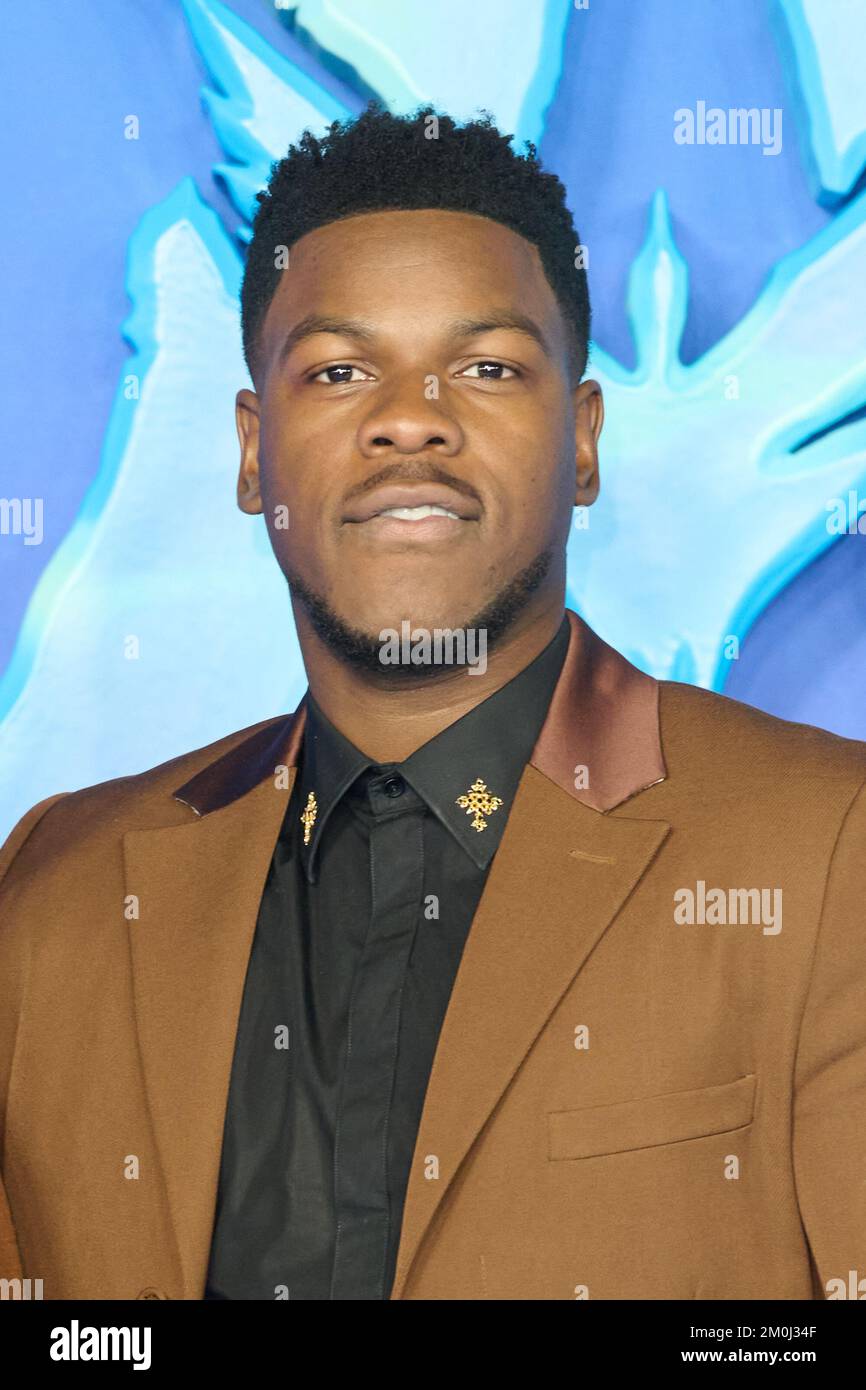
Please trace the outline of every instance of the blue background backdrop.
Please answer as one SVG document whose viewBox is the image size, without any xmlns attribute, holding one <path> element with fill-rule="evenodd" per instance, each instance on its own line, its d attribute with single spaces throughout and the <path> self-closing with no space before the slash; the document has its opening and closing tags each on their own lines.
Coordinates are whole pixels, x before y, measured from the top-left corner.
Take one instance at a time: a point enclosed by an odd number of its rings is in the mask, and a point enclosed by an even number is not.
<svg viewBox="0 0 866 1390">
<path fill-rule="evenodd" d="M 179 359 L 154 307 L 154 286 L 179 295 L 185 277 L 153 269 L 158 235 L 188 206 L 204 226 L 229 299 L 239 271 L 245 227 L 243 188 L 214 173 L 214 165 L 245 166 L 200 93 L 204 82 L 243 112 L 205 37 L 208 21 L 232 15 L 257 36 L 259 60 L 292 65 L 293 118 L 311 101 L 328 114 L 357 110 L 387 83 L 364 44 L 338 52 L 317 5 L 279 11 L 264 0 L 232 0 L 226 7 L 173 0 L 81 0 L 74 6 L 6 6 L 3 17 L 2 133 L 7 212 L 1 223 L 4 308 L 0 497 L 44 498 L 44 541 L 28 547 L 18 535 L 0 535 L 0 836 L 40 796 L 140 769 L 290 706 L 304 689 L 287 598 L 273 584 L 246 649 L 236 653 L 230 613 L 224 646 L 191 628 L 165 640 L 164 662 L 124 669 L 120 685 L 98 673 L 84 638 L 118 601 L 118 584 L 136 589 L 136 618 L 123 616 L 93 639 L 118 648 L 160 604 L 208 585 L 193 549 L 185 571 L 151 526 L 97 570 L 78 606 L 79 633 L 60 601 L 101 535 L 124 536 L 110 506 L 134 428 L 131 416 L 119 422 L 118 394 L 133 361 L 145 396 L 149 373 L 165 345 L 174 372 L 214 335 L 187 336 Z M 442 46 L 462 52 L 465 114 L 485 103 L 485 81 L 501 84 L 506 60 L 542 113 L 540 129 L 525 103 L 518 133 L 538 137 L 541 158 L 564 179 L 582 240 L 589 246 L 595 345 L 610 374 L 639 370 L 634 317 L 629 321 L 629 274 L 649 236 L 654 194 L 664 189 L 671 239 L 690 274 L 678 360 L 695 365 L 755 307 L 776 264 L 843 226 L 859 233 L 863 143 L 851 139 L 835 189 L 821 160 L 821 85 L 845 84 L 846 53 L 823 54 L 819 83 L 796 47 L 800 7 L 756 1 L 593 0 L 585 11 L 559 0 L 545 21 L 544 61 L 557 69 L 532 75 L 518 62 L 526 46 L 519 5 L 494 5 L 496 34 L 486 51 L 466 40 L 464 8 L 441 6 Z M 704 679 L 705 664 L 683 663 L 676 633 L 659 635 L 680 657 L 649 660 L 640 639 L 641 607 L 624 598 L 629 645 L 611 618 L 596 630 L 656 673 L 702 680 L 772 712 L 866 739 L 866 538 L 852 534 L 818 547 L 793 528 L 784 540 L 800 547 L 776 593 L 749 613 L 740 653 L 720 681 Z M 175 512 L 181 529 L 200 530 L 185 487 L 184 459 L 197 478 L 211 438 L 195 426 L 208 415 L 234 451 L 233 390 L 246 383 L 234 344 L 212 398 L 190 389 L 184 452 L 161 479 L 158 443 L 151 442 L 153 502 Z M 802 325 L 796 367 L 804 382 L 827 367 L 828 329 L 838 322 L 849 354 L 833 370 L 848 381 L 844 411 L 834 396 L 833 412 L 854 430 L 862 418 L 864 352 L 857 352 L 857 304 L 832 277 L 811 322 Z M 753 147 L 682 147 L 672 139 L 672 112 L 700 101 L 723 107 L 780 108 L 786 117 L 784 147 L 774 158 Z M 656 490 L 686 536 L 698 536 L 706 523 L 700 492 L 679 486 L 685 466 L 658 443 Z M 428 44 L 419 21 L 398 26 L 381 0 L 351 10 L 401 58 Z M 670 591 L 712 589 L 715 557 L 685 545 Z M 826 0 L 851 50 L 866 63 L 866 43 L 849 0 Z M 632 591 L 648 566 L 672 570 L 669 538 L 655 556 L 650 541 L 624 570 Z M 222 551 L 216 559 L 244 608 L 245 558 Z M 154 372 L 150 412 L 169 433 L 178 419 Z M 848 482 L 854 487 L 866 471 L 860 434 L 847 449 Z M 727 428 L 726 416 L 707 412 L 705 448 L 710 456 Z M 736 503 L 744 530 L 752 525 L 746 465 Z M 284 608 L 286 650 L 273 654 L 276 605 Z M 593 622 L 593 601 L 576 579 L 571 596 Z M 141 123 L 139 140 L 124 139 L 124 119 L 133 112 Z M 234 505 L 228 465 L 211 476 Z M 814 516 L 840 487 L 814 490 Z M 249 551 L 258 566 L 269 562 L 259 534 Z M 249 158 L 255 187 L 268 160 Z M 114 725 L 105 712 L 120 697 L 125 707 Z M 129 244 L 146 232 L 137 269 Z M 256 680 L 256 644 L 270 654 Z M 286 126 L 283 150 L 303 126 Z M 175 316 L 184 325 L 195 317 L 195 306 Z M 719 631 L 737 632 L 726 610 Z M 440 94 L 419 82 L 417 99 Z M 766 533 L 768 556 L 781 538 Z M 831 428 L 816 414 L 813 433 Z M 409 102 L 385 90 L 395 108 Z"/>
</svg>

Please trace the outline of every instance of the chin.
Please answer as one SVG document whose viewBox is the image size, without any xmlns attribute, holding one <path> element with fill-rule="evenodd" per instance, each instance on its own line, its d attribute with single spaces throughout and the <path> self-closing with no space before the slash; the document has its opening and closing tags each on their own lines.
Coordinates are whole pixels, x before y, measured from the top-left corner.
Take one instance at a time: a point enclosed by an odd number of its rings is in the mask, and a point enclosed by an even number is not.
<svg viewBox="0 0 866 1390">
<path fill-rule="evenodd" d="M 334 607 L 344 616 L 345 620 L 367 632 L 379 631 L 382 627 L 398 625 L 404 619 L 423 626 L 459 621 L 480 607 L 476 585 L 470 584 L 455 592 L 452 586 L 439 585 L 434 578 L 419 579 L 418 575 L 393 572 L 384 583 L 377 582 L 371 587 L 369 573 L 347 583 L 345 574 L 331 592 Z"/>
<path fill-rule="evenodd" d="M 389 630 L 400 632 L 402 624 L 409 624 L 411 629 L 428 630 L 455 628 L 467 622 L 475 608 L 482 606 L 476 601 L 457 599 L 441 603 L 431 603 L 428 596 L 421 596 L 415 601 L 410 594 L 395 602 L 393 598 L 387 603 L 367 611 L 361 624 L 357 624 L 350 618 L 353 626 L 359 626 L 369 636 L 378 638 L 381 632 Z"/>
</svg>

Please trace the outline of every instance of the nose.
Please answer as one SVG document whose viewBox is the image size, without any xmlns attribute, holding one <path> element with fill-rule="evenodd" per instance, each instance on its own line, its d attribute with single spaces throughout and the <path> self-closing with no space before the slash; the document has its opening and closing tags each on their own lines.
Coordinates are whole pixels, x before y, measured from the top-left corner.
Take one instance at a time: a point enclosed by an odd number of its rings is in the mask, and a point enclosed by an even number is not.
<svg viewBox="0 0 866 1390">
<path fill-rule="evenodd" d="M 360 428 L 359 448 L 366 457 L 376 458 L 389 451 L 410 454 L 435 448 L 437 454 L 448 457 L 458 453 L 463 443 L 463 432 L 458 422 L 439 398 L 439 380 L 433 375 L 424 376 L 416 372 L 406 374 L 397 382 L 377 393 L 375 403 Z"/>
</svg>

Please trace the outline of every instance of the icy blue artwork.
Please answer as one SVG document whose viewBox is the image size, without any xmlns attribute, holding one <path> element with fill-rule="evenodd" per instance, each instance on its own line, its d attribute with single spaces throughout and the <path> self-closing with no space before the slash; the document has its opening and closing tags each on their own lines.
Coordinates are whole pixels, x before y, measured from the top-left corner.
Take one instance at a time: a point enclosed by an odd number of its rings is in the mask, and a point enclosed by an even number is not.
<svg viewBox="0 0 866 1390">
<path fill-rule="evenodd" d="M 0 690 L 0 836 L 42 796 L 139 770 L 294 706 L 306 686 L 284 581 L 272 559 L 263 521 L 243 516 L 233 503 L 238 453 L 231 406 L 238 386 L 249 384 L 241 353 L 237 303 L 243 261 L 236 245 L 189 178 L 141 221 L 128 250 L 128 288 L 133 310 L 122 330 L 133 349 L 117 391 L 97 479 L 70 533 L 42 575 Z M 591 365 L 607 399 L 604 486 L 597 505 L 575 521 L 569 548 L 569 602 L 611 643 L 652 674 L 720 688 L 736 644 L 772 597 L 837 537 L 828 519 L 832 502 L 866 490 L 866 356 L 866 193 L 855 197 L 807 246 L 780 262 L 748 314 L 701 358 L 684 366 L 678 351 L 688 303 L 688 270 L 671 234 L 665 194 L 658 191 L 630 278 L 628 311 L 638 359 L 630 371 L 595 346 Z M 568 6 L 561 0 L 442 0 L 435 8 L 389 0 L 302 0 L 292 9 L 295 30 L 319 57 L 400 112 L 428 99 L 462 119 L 485 107 L 521 143 L 539 140 L 561 67 Z M 188 24 L 211 81 L 204 100 L 227 161 L 218 167 L 236 207 L 247 220 L 271 165 L 307 125 L 317 130 L 349 112 L 216 0 L 183 0 Z M 798 75 L 800 134 L 816 196 L 829 208 L 850 194 L 866 161 L 866 40 L 852 0 L 836 0 L 833 25 L 821 0 L 781 0 L 779 44 Z M 444 15 L 460 25 L 458 55 L 445 42 Z"/>
<path fill-rule="evenodd" d="M 780 0 L 779 38 L 784 50 L 793 50 L 789 57 L 798 81 L 802 105 L 798 108 L 805 135 L 804 146 L 815 196 L 826 206 L 832 206 L 849 193 L 866 165 L 866 85 L 864 74 L 864 9 L 859 0 Z"/>
</svg>

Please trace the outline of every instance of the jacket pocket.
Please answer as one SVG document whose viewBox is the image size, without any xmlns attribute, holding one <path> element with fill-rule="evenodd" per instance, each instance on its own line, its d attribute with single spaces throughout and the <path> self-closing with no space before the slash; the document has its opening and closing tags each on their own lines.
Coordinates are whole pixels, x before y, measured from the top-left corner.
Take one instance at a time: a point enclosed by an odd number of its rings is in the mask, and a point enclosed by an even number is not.
<svg viewBox="0 0 866 1390">
<path fill-rule="evenodd" d="M 574 1110 L 548 1112 L 548 1156 L 551 1160 L 584 1158 L 653 1147 L 733 1131 L 752 1123 L 757 1076 L 750 1074 L 720 1085 Z"/>
</svg>

